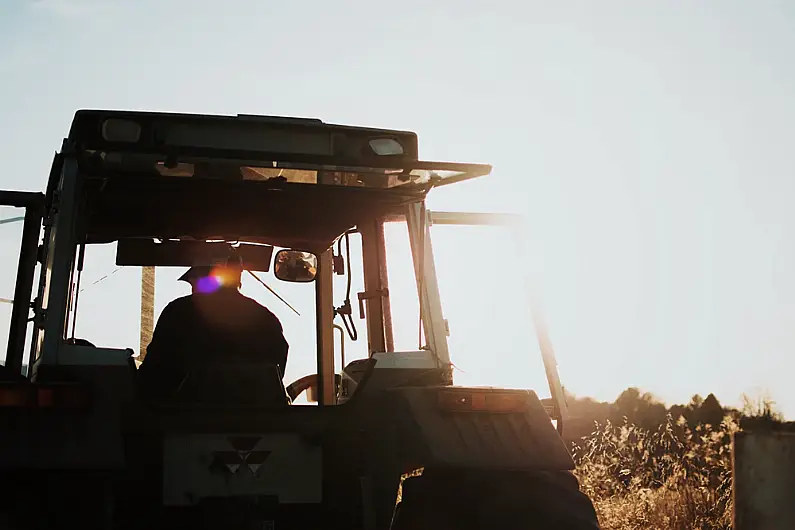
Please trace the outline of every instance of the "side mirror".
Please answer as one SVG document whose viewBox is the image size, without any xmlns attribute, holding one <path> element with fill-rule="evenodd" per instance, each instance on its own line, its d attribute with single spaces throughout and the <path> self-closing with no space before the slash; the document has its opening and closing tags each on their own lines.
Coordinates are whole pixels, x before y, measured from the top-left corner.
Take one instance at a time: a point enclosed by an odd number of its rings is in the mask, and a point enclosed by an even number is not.
<svg viewBox="0 0 795 530">
<path fill-rule="evenodd" d="M 277 279 L 288 282 L 305 283 L 314 281 L 317 273 L 318 259 L 314 254 L 307 252 L 292 250 L 280 250 L 276 255 L 274 259 L 274 274 Z"/>
</svg>

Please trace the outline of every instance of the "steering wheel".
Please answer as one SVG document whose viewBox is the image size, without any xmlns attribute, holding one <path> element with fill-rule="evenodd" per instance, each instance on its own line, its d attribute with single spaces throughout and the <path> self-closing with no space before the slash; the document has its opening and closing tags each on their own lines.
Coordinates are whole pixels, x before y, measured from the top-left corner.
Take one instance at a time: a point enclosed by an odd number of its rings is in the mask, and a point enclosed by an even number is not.
<svg viewBox="0 0 795 530">
<path fill-rule="evenodd" d="M 304 392 L 311 388 L 317 389 L 319 379 L 317 374 L 309 374 L 298 379 L 286 387 L 286 391 L 292 401 L 293 401 Z M 341 374 L 335 374 L 335 393 L 336 393 L 341 382 Z"/>
</svg>

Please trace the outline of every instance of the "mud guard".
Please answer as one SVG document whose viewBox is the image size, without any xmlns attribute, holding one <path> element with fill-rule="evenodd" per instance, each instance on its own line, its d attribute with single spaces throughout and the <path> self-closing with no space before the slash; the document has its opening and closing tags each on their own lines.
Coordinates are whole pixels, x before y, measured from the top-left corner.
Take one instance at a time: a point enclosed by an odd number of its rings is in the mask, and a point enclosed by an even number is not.
<svg viewBox="0 0 795 530">
<path fill-rule="evenodd" d="M 557 432 L 537 395 L 533 391 L 454 387 L 404 387 L 390 390 L 389 402 L 403 409 L 398 412 L 400 444 L 403 454 L 422 465 L 461 468 L 526 471 L 556 471 L 573 470 L 575 465 L 571 455 Z M 472 407 L 463 406 L 458 409 L 445 405 L 451 396 L 465 405 L 467 401 L 495 404 Z"/>
</svg>

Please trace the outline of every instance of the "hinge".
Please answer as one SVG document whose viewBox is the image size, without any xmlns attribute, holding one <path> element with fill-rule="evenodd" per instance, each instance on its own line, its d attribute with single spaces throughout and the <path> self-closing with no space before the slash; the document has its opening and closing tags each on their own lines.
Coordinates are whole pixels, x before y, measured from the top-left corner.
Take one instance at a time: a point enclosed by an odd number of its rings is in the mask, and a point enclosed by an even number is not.
<svg viewBox="0 0 795 530">
<path fill-rule="evenodd" d="M 54 222 L 54 218 L 58 211 L 60 204 L 60 192 L 56 190 L 53 194 L 49 210 L 42 223 L 45 228 L 51 227 Z"/>
<path fill-rule="evenodd" d="M 37 310 L 34 310 L 34 318 L 33 316 L 34 327 L 38 328 L 40 329 L 44 327 L 44 321 L 46 320 L 47 310 L 45 309 L 41 309 Z"/>
<path fill-rule="evenodd" d="M 449 322 L 447 319 L 443 319 L 444 324 L 445 328 L 446 336 L 449 337 L 450 337 L 450 329 Z"/>
</svg>

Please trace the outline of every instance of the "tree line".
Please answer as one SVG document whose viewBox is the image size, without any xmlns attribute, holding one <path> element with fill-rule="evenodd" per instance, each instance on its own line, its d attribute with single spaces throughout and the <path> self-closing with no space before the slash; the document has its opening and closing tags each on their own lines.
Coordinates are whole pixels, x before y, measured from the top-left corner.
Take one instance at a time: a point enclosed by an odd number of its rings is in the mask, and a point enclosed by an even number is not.
<svg viewBox="0 0 795 530">
<path fill-rule="evenodd" d="M 655 431 L 671 419 L 675 422 L 684 422 L 691 428 L 701 425 L 719 426 L 727 416 L 738 422 L 745 429 L 776 426 L 791 427 L 795 424 L 784 423 L 784 418 L 776 409 L 773 401 L 765 397 L 754 398 L 744 395 L 742 408 L 724 407 L 713 393 L 708 394 L 705 398 L 698 394 L 693 395 L 689 403 L 667 406 L 651 394 L 635 387 L 630 387 L 622 392 L 613 403 L 601 402 L 588 397 L 578 397 L 566 392 L 566 399 L 570 417 L 564 429 L 566 441 L 576 442 L 592 433 L 596 425 L 612 424 L 617 426 L 628 424 L 649 431 Z"/>
</svg>

